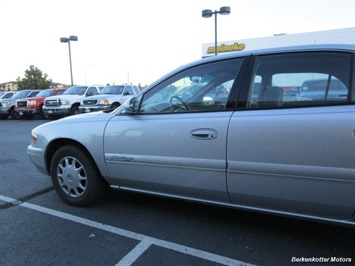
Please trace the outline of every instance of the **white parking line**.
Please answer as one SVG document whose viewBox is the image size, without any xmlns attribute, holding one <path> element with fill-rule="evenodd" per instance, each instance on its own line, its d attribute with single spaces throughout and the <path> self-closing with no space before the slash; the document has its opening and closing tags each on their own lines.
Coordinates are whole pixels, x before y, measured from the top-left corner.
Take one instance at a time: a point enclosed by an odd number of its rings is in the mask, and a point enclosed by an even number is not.
<svg viewBox="0 0 355 266">
<path fill-rule="evenodd" d="M 117 262 L 116 266 L 124 266 L 131 265 L 154 243 L 150 240 L 146 239 L 142 241 L 130 252 L 118 263 Z"/>
<path fill-rule="evenodd" d="M 108 232 L 140 241 L 141 242 L 116 265 L 130 265 L 136 261 L 151 245 L 155 245 L 161 247 L 175 251 L 206 260 L 224 265 L 237 266 L 251 266 L 253 265 L 241 261 L 222 256 L 196 249 L 170 242 L 154 238 L 130 231 L 108 225 L 90 220 L 66 213 L 43 207 L 25 202 L 19 202 L 18 200 L 8 197 L 0 195 L 0 200 L 20 206 L 29 209 L 74 222 L 88 226 Z"/>
</svg>

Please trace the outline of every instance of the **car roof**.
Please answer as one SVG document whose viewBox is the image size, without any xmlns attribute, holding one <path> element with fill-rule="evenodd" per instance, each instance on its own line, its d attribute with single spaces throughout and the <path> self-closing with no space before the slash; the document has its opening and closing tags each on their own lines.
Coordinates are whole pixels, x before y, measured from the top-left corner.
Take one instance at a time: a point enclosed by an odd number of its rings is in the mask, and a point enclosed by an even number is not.
<svg viewBox="0 0 355 266">
<path fill-rule="evenodd" d="M 349 44 L 316 44 L 312 45 L 287 46 L 270 48 L 266 48 L 246 51 L 232 52 L 216 56 L 212 56 L 206 57 L 195 62 L 208 61 L 213 61 L 225 58 L 231 58 L 248 56 L 253 55 L 273 54 L 282 53 L 292 52 L 313 51 L 342 51 L 355 52 L 355 45 Z"/>
</svg>

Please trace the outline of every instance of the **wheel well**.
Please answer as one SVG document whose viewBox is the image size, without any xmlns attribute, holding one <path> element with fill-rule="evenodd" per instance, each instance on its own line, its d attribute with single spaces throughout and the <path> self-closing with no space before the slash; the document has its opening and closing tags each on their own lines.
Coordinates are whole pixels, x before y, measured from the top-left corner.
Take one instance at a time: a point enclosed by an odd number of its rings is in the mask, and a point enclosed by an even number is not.
<svg viewBox="0 0 355 266">
<path fill-rule="evenodd" d="M 80 105 L 80 103 L 74 103 L 73 105 L 72 103 L 71 109 L 75 107 L 81 106 Z"/>
<path fill-rule="evenodd" d="M 95 162 L 95 161 L 90 153 L 86 148 L 85 146 L 84 146 L 80 143 L 71 139 L 68 139 L 64 138 L 62 139 L 57 139 L 53 141 L 48 145 L 45 156 L 46 169 L 49 174 L 50 172 L 50 167 L 52 158 L 55 152 L 61 147 L 65 145 L 70 145 L 75 146 L 80 149 L 88 155 L 93 162 Z M 97 168 L 96 163 L 95 166 Z"/>
<path fill-rule="evenodd" d="M 118 107 L 122 104 L 120 102 L 114 102 L 110 105 L 112 106 L 116 106 Z"/>
<path fill-rule="evenodd" d="M 72 104 L 72 106 L 70 107 L 70 111 L 69 115 L 72 115 L 77 114 L 79 106 L 80 106 L 80 103 L 76 103 Z"/>
</svg>

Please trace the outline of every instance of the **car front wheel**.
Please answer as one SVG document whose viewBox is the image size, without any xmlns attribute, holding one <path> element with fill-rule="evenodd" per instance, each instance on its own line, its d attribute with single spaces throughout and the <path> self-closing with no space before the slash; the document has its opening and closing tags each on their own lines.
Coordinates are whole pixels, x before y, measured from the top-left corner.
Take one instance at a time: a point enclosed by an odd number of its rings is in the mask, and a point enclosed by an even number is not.
<svg viewBox="0 0 355 266">
<path fill-rule="evenodd" d="M 80 113 L 79 110 L 79 109 L 78 105 L 73 105 L 70 110 L 70 115 L 75 115 Z"/>
<path fill-rule="evenodd" d="M 58 149 L 53 156 L 50 167 L 50 173 L 53 185 L 57 193 L 62 200 L 71 205 L 78 206 L 88 206 L 97 202 L 103 194 L 106 188 L 106 184 L 92 160 L 83 149 L 73 145 L 65 145 Z"/>
</svg>

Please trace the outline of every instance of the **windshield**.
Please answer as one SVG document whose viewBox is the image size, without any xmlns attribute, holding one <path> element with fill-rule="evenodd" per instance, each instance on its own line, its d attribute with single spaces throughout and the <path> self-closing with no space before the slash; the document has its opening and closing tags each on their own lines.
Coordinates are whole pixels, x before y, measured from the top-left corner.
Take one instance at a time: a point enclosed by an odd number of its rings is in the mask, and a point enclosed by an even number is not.
<svg viewBox="0 0 355 266">
<path fill-rule="evenodd" d="M 124 88 L 124 86 L 106 86 L 108 87 L 104 87 L 99 93 L 100 94 L 122 94 L 122 92 Z"/>
<path fill-rule="evenodd" d="M 21 91 L 14 95 L 13 98 L 24 98 L 28 95 L 30 91 L 28 90 L 25 90 Z"/>
<path fill-rule="evenodd" d="M 42 90 L 42 91 L 38 93 L 36 97 L 45 97 L 52 96 L 54 92 L 54 89 L 50 89 L 48 90 Z"/>
<path fill-rule="evenodd" d="M 76 87 L 71 87 L 62 94 L 64 95 L 83 95 L 85 92 L 87 88 L 86 86 L 74 86 Z"/>
</svg>

